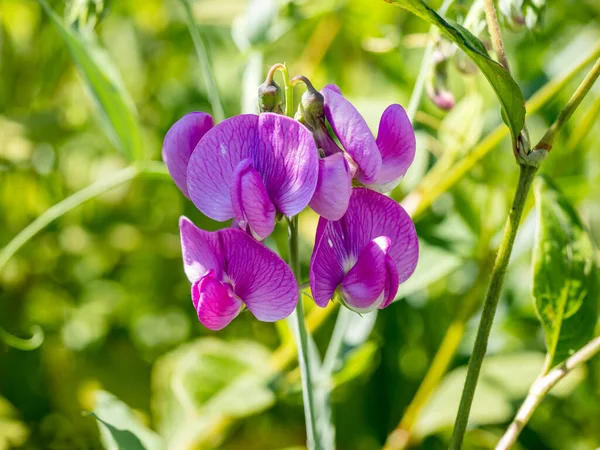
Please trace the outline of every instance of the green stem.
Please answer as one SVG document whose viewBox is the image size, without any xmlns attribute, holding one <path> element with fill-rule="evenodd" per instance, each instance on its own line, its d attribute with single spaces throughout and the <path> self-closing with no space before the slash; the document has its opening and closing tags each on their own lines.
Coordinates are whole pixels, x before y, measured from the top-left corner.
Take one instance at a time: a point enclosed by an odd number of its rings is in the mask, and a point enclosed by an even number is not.
<svg viewBox="0 0 600 450">
<path fill-rule="evenodd" d="M 507 71 L 510 71 L 504 48 L 497 16 L 494 4 L 494 0 L 484 0 L 484 6 L 488 30 L 492 39 L 492 43 L 494 50 L 496 53 L 499 61 Z"/>
<path fill-rule="evenodd" d="M 285 69 L 281 70 L 284 80 L 285 92 L 284 90 L 285 96 L 285 115 L 289 117 L 294 117 L 293 104 L 293 86 L 292 86 L 287 66 L 284 62 L 283 67 Z"/>
<path fill-rule="evenodd" d="M 41 346 L 44 340 L 44 333 L 41 327 L 37 325 L 31 326 L 31 331 L 32 337 L 25 339 L 15 336 L 0 327 L 0 340 L 4 341 L 8 345 L 14 348 L 25 351 L 29 351 L 34 350 Z"/>
<path fill-rule="evenodd" d="M 536 147 L 537 148 L 549 151 L 552 147 L 556 136 L 562 129 L 566 123 L 571 117 L 591 88 L 600 75 L 600 57 L 594 65 L 583 81 L 579 86 L 557 118 L 547 131 Z"/>
<path fill-rule="evenodd" d="M 98 181 L 77 192 L 51 207 L 26 227 L 19 232 L 0 252 L 0 271 L 12 256 L 26 243 L 49 224 L 66 213 L 90 199 L 104 193 L 113 188 L 133 179 L 141 174 L 153 174 L 168 175 L 164 164 L 156 162 L 148 162 L 130 166 L 120 171 L 115 173 L 112 177 Z"/>
<path fill-rule="evenodd" d="M 527 197 L 533 180 L 537 171 L 537 167 L 527 166 L 520 166 L 520 175 L 512 206 L 507 219 L 502 240 L 492 271 L 490 284 L 484 302 L 482 314 L 471 358 L 469 364 L 467 375 L 456 420 L 450 450 L 461 450 L 464 436 L 467 426 L 469 415 L 483 360 L 487 350 L 487 345 L 503 283 L 513 246 Z"/>
<path fill-rule="evenodd" d="M 497 445 L 496 450 L 508 450 L 516 441 L 520 433 L 544 398 L 553 387 L 573 370 L 587 361 L 600 352 L 600 336 L 591 341 L 585 346 L 566 360 L 563 364 L 542 377 L 538 378 L 531 387 L 528 395 L 508 429 Z"/>
<path fill-rule="evenodd" d="M 311 450 L 322 450 L 323 446 L 316 432 L 317 428 L 315 412 L 315 396 L 313 391 L 314 371 L 309 353 L 309 344 L 303 304 L 303 299 L 299 298 L 296 309 L 292 315 L 290 320 L 295 321 L 294 326 L 296 333 L 299 365 L 302 383 L 302 389 L 306 427 L 307 431 L 307 447 Z M 300 268 L 298 254 L 298 217 L 288 218 L 289 232 L 289 264 L 297 280 L 300 280 Z"/>
<path fill-rule="evenodd" d="M 350 310 L 342 305 L 341 305 L 338 314 L 327 350 L 325 356 L 321 372 L 323 377 L 330 378 L 334 370 L 339 357 L 341 348 L 344 341 L 344 336 L 348 328 L 351 318 L 354 313 Z"/>
<path fill-rule="evenodd" d="M 221 122 L 225 119 L 225 115 L 222 102 L 218 91 L 215 77 L 211 67 L 211 63 L 207 51 L 206 47 L 195 22 L 189 0 L 180 0 L 185 12 L 185 18 L 196 52 L 205 81 L 208 98 L 212 109 L 213 114 L 217 122 Z"/>
</svg>

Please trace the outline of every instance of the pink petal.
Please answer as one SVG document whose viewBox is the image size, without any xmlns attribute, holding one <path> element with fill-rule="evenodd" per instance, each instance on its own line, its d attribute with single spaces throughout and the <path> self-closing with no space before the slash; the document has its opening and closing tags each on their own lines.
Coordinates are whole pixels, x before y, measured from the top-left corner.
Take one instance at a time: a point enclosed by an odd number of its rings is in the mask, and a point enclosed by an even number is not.
<svg viewBox="0 0 600 450">
<path fill-rule="evenodd" d="M 339 220 L 346 211 L 352 190 L 352 179 L 346 159 L 342 153 L 337 153 L 319 160 L 319 174 L 316 188 L 313 196 L 309 204 L 311 208 L 321 216 L 331 220 Z"/>
<path fill-rule="evenodd" d="M 254 237 L 259 240 L 263 240 L 271 234 L 275 225 L 275 218 L 276 212 L 275 207 L 269 198 L 261 176 L 251 165 L 250 159 L 246 159 L 239 163 L 234 172 L 234 181 L 231 192 L 231 198 L 237 226 L 243 230 L 249 229 Z"/>
<path fill-rule="evenodd" d="M 353 159 L 358 166 L 357 179 L 366 184 L 374 182 L 379 174 L 382 166 L 381 156 L 375 140 L 365 120 L 351 103 L 333 89 L 329 88 L 321 90 L 324 97 L 324 110 L 326 117 L 344 149 Z"/>
<path fill-rule="evenodd" d="M 388 255 L 386 255 L 386 282 L 384 294 L 384 302 L 378 307 L 381 309 L 385 308 L 391 304 L 395 298 L 399 287 L 399 281 L 398 272 L 395 264 L 392 258 Z"/>
<path fill-rule="evenodd" d="M 199 142 L 191 156 L 188 166 L 187 179 L 187 186 L 191 199 L 201 212 L 213 219 L 219 221 L 226 221 L 234 216 L 230 192 L 234 179 L 233 174 L 235 169 L 242 160 L 249 158 L 259 149 L 258 126 L 259 116 L 247 114 L 233 117 L 223 121 L 207 132 L 203 139 Z"/>
<path fill-rule="evenodd" d="M 391 244 L 389 238 L 382 236 L 371 241 L 363 250 L 354 265 L 345 277 L 342 283 L 342 295 L 347 306 L 356 311 L 361 312 L 369 312 L 379 307 L 384 300 L 384 291 L 387 285 L 386 254 Z"/>
<path fill-rule="evenodd" d="M 233 229 L 222 229 L 219 233 L 223 256 L 227 264 L 226 272 L 233 286 L 236 296 L 242 300 L 258 320 L 269 322 L 280 320 L 290 315 L 296 306 L 298 299 L 298 284 L 291 270 L 287 265 L 277 254 L 242 231 Z"/>
<path fill-rule="evenodd" d="M 187 186 L 187 168 L 190 157 L 197 144 L 206 133 L 212 128 L 214 123 L 212 118 L 209 114 L 201 112 L 193 112 L 179 119 L 169 130 L 165 136 L 162 149 L 162 157 L 172 178 L 176 184 L 181 190 L 188 199 L 189 197 Z"/>
<path fill-rule="evenodd" d="M 192 285 L 192 297 L 193 303 L 196 309 L 199 321 L 206 327 L 212 330 L 218 330 L 222 329 L 230 323 L 239 313 L 243 303 L 233 295 L 231 288 L 218 281 L 215 277 L 212 271 L 204 277 Z"/>
<path fill-rule="evenodd" d="M 405 174 L 414 159 L 416 146 L 416 140 L 413 128 L 405 111 L 399 104 L 392 104 L 384 112 L 380 122 L 378 136 L 376 141 L 382 157 L 382 168 L 375 182 L 370 187 L 381 192 L 387 192 L 393 189 Z"/>
<path fill-rule="evenodd" d="M 312 197 L 317 184 L 318 172 L 318 154 L 314 140 L 309 130 L 298 122 L 288 117 L 271 113 L 262 113 L 259 119 L 259 137 L 262 147 L 254 154 L 253 165 L 261 175 L 271 200 L 279 211 L 288 216 L 296 215 L 306 207 Z"/>
<path fill-rule="evenodd" d="M 184 270 L 188 278 L 192 283 L 201 279 L 208 271 L 213 270 L 218 278 L 222 276 L 224 266 L 217 234 L 205 231 L 198 228 L 186 217 L 182 216 L 179 221 L 183 260 L 184 264 Z"/>
</svg>

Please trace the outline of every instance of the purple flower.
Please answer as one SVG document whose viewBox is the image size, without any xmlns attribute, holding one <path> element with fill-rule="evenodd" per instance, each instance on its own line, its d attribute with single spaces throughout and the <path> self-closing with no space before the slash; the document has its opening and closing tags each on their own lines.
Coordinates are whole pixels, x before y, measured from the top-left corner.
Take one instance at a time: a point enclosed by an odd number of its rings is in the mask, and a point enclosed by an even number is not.
<svg viewBox="0 0 600 450">
<path fill-rule="evenodd" d="M 375 139 L 364 119 L 352 104 L 344 98 L 337 86 L 328 84 L 321 92 L 324 101 L 322 113 L 313 102 L 319 102 L 318 92 L 307 92 L 305 110 L 315 117 L 306 117 L 305 122 L 312 131 L 318 146 L 324 152 L 324 158 L 320 160 L 320 171 L 316 190 L 310 205 L 320 215 L 331 220 L 337 220 L 344 214 L 351 194 L 352 178 L 366 186 L 379 192 L 387 192 L 392 190 L 406 173 L 414 158 L 416 145 L 414 131 L 405 110 L 399 104 L 392 104 L 384 112 L 380 121 L 378 135 Z M 341 148 L 330 134 L 325 123 L 326 118 Z M 340 153 L 345 158 L 339 158 Z"/>
<path fill-rule="evenodd" d="M 314 249 L 310 265 L 310 284 L 315 303 L 324 308 L 338 289 L 345 304 L 351 309 L 358 312 L 366 312 L 388 306 L 394 299 L 400 284 L 408 279 L 415 269 L 418 257 L 418 242 L 414 224 L 404 209 L 393 200 L 383 195 L 365 188 L 355 188 L 352 192 L 347 211 L 339 221 L 332 221 L 321 217 L 317 229 Z"/>
<path fill-rule="evenodd" d="M 218 221 L 225 221 L 233 218 L 239 228 L 249 232 L 257 239 L 264 239 L 273 231 L 277 212 L 290 216 L 296 215 L 306 207 L 313 195 L 317 183 L 318 171 L 318 154 L 312 135 L 304 126 L 290 118 L 281 115 L 266 113 L 259 115 L 241 115 L 230 118 L 211 128 L 199 120 L 199 113 L 192 113 L 179 120 L 165 137 L 163 156 L 171 174 L 179 187 L 206 216 Z"/>
<path fill-rule="evenodd" d="M 180 221 L 180 230 L 185 273 L 192 284 L 192 300 L 200 321 L 203 325 L 212 330 L 219 330 L 227 326 L 246 306 L 260 321 L 271 322 L 286 318 L 294 309 L 298 300 L 298 286 L 292 271 L 278 255 L 242 231 L 229 228 L 213 232 L 207 232 L 196 227 L 189 219 L 182 217 Z"/>
</svg>

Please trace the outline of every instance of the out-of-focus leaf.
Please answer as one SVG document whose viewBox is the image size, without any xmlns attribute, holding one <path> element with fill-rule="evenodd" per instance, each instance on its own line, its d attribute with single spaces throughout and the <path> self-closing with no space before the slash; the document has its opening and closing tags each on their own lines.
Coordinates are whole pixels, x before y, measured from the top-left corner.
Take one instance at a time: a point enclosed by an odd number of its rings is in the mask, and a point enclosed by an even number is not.
<svg viewBox="0 0 600 450">
<path fill-rule="evenodd" d="M 473 94 L 462 98 L 449 113 L 443 118 L 439 131 L 439 138 L 443 151 L 459 155 L 466 153 L 470 149 L 479 142 L 483 129 L 484 122 L 483 103 L 481 96 Z"/>
<path fill-rule="evenodd" d="M 397 300 L 423 290 L 428 286 L 448 275 L 465 263 L 463 258 L 458 255 L 450 252 L 439 247 L 430 245 L 421 240 L 419 243 L 419 260 L 414 273 L 407 281 L 400 286 L 396 299 Z"/>
<path fill-rule="evenodd" d="M 333 375 L 333 387 L 336 388 L 340 387 L 349 382 L 360 377 L 367 376 L 376 368 L 374 363 L 378 353 L 379 347 L 375 342 L 369 341 L 364 344 L 352 352 L 348 354 L 347 358 L 343 367 Z"/>
<path fill-rule="evenodd" d="M 470 415 L 470 421 L 475 425 L 485 425 L 502 423 L 512 418 L 514 414 L 514 404 L 518 404 L 527 394 L 530 387 L 537 378 L 544 364 L 544 354 L 536 352 L 522 352 L 510 354 L 489 356 L 484 362 Z M 447 375 L 423 410 L 414 430 L 417 436 L 425 436 L 453 425 L 456 414 L 456 407 L 459 403 L 468 367 L 464 366 L 454 370 Z M 560 395 L 569 394 L 583 378 L 583 369 L 577 369 L 557 385 Z"/>
<path fill-rule="evenodd" d="M 97 46 L 92 40 L 91 36 L 85 35 L 64 24 L 63 22 L 49 6 L 45 0 L 38 0 L 47 13 L 51 21 L 66 44 L 80 72 L 97 103 L 104 118 L 107 132 L 113 143 L 128 159 L 139 159 L 142 155 L 142 145 L 141 132 L 135 107 L 122 85 L 120 78 L 107 53 Z"/>
<path fill-rule="evenodd" d="M 451 24 L 439 15 L 421 0 L 384 0 L 390 3 L 406 9 L 429 23 L 438 27 L 444 36 L 451 40 L 469 56 L 485 76 L 495 92 L 501 104 L 503 115 L 511 131 L 513 138 L 513 142 L 516 142 L 520 132 L 523 128 L 525 119 L 525 103 L 522 91 L 506 69 L 487 55 L 483 43 L 466 29 L 458 24 Z"/>
<path fill-rule="evenodd" d="M 108 392 L 100 391 L 96 393 L 96 403 L 94 411 L 91 415 L 97 419 L 103 444 L 107 450 L 166 450 L 165 444 L 157 434 L 143 425 L 126 404 L 125 404 Z"/>
<path fill-rule="evenodd" d="M 533 293 L 536 307 L 545 331 L 548 356 L 547 370 L 565 359 L 588 342 L 593 336 L 598 314 L 599 277 L 595 246 L 588 232 L 583 225 L 576 212 L 561 192 L 546 177 L 538 177 L 534 186 L 538 219 L 533 256 Z"/>
<path fill-rule="evenodd" d="M 208 438 L 223 420 L 230 418 L 239 418 L 258 413 L 274 403 L 275 397 L 268 385 L 271 375 L 269 362 L 270 354 L 267 349 L 256 343 L 248 341 L 234 341 L 228 342 L 211 338 L 202 338 L 178 348 L 164 356 L 156 362 L 153 372 L 153 390 L 152 407 L 159 431 L 166 438 L 169 450 L 177 450 L 190 448 Z"/>
<path fill-rule="evenodd" d="M 22 446 L 27 439 L 29 432 L 27 428 L 17 417 L 17 411 L 10 402 L 0 395 L 0 450 L 14 448 Z"/>
</svg>

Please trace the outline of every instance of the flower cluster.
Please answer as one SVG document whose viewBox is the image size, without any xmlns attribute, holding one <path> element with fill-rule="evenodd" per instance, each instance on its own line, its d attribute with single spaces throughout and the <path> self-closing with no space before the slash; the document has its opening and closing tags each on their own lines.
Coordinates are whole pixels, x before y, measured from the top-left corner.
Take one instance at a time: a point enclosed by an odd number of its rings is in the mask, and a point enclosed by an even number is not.
<svg viewBox="0 0 600 450">
<path fill-rule="evenodd" d="M 238 115 L 215 125 L 210 115 L 200 112 L 188 114 L 173 125 L 164 139 L 163 158 L 176 184 L 203 214 L 217 221 L 232 220 L 232 227 L 213 232 L 202 231 L 184 216 L 179 222 L 185 271 L 192 285 L 192 299 L 201 323 L 214 331 L 226 327 L 245 307 L 260 321 L 277 321 L 290 315 L 298 300 L 298 284 L 291 270 L 281 258 L 262 243 L 273 231 L 276 223 L 282 216 L 293 217 L 309 206 L 320 215 L 310 267 L 310 286 L 316 304 L 324 308 L 337 292 L 347 307 L 360 313 L 386 307 L 394 300 L 399 285 L 413 273 L 418 257 L 418 244 L 414 224 L 401 206 L 382 194 L 396 186 L 412 162 L 415 151 L 415 135 L 407 115 L 401 105 L 391 105 L 383 112 L 377 138 L 373 137 L 364 119 L 336 86 L 330 85 L 318 93 L 304 77 L 307 87 L 295 119 L 272 112 Z"/>
</svg>

